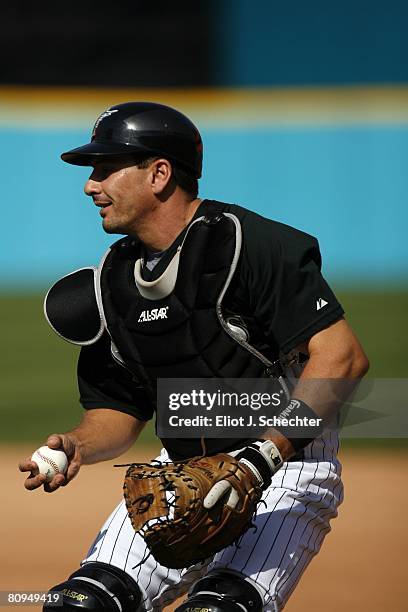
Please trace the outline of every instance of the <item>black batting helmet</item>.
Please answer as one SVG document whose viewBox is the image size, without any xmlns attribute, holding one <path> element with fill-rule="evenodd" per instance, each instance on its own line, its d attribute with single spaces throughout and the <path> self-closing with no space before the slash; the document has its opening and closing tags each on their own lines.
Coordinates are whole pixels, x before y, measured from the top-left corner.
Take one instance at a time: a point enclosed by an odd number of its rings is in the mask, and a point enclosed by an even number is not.
<svg viewBox="0 0 408 612">
<path fill-rule="evenodd" d="M 192 172 L 195 178 L 200 178 L 202 169 L 202 153 L 203 149 L 201 137 L 199 131 L 189 119 L 179 111 L 167 106 L 150 102 L 129 102 L 110 107 L 99 116 L 93 129 L 90 143 L 66 152 L 61 155 L 62 160 L 71 164 L 83 166 L 92 165 L 103 156 L 121 155 L 130 153 L 163 156 L 179 164 Z"/>
</svg>

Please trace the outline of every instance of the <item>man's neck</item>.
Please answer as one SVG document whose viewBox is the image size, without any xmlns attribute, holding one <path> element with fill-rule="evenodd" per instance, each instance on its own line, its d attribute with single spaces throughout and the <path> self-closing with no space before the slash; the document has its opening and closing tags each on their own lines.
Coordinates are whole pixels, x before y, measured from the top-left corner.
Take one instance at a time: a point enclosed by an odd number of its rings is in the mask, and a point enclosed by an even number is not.
<svg viewBox="0 0 408 612">
<path fill-rule="evenodd" d="M 148 222 L 138 232 L 138 237 L 150 251 L 163 251 L 171 245 L 192 220 L 202 200 L 198 198 L 188 202 L 184 202 L 176 204 L 168 202 L 161 203 L 153 213 Z"/>
</svg>

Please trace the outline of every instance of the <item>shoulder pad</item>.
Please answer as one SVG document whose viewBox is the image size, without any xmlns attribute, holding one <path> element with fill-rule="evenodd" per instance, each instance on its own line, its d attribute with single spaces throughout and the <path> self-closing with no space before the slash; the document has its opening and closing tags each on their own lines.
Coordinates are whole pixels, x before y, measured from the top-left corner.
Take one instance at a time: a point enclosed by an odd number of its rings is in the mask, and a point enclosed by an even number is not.
<svg viewBox="0 0 408 612">
<path fill-rule="evenodd" d="M 49 290 L 44 301 L 44 313 L 49 324 L 58 335 L 71 343 L 83 346 L 97 342 L 104 332 L 105 326 L 103 312 L 98 300 L 97 278 L 98 270 L 94 267 L 87 267 L 75 271 L 58 280 Z"/>
</svg>

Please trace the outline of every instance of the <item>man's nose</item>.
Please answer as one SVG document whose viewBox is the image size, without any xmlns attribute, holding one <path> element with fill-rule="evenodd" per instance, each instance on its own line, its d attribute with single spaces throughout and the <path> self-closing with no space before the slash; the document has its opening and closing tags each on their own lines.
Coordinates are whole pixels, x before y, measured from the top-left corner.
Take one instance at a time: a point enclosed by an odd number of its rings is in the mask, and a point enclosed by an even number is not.
<svg viewBox="0 0 408 612">
<path fill-rule="evenodd" d="M 86 195 L 91 196 L 93 195 L 101 192 L 101 188 L 100 183 L 92 178 L 94 174 L 92 174 L 86 182 L 84 187 L 84 191 Z"/>
</svg>

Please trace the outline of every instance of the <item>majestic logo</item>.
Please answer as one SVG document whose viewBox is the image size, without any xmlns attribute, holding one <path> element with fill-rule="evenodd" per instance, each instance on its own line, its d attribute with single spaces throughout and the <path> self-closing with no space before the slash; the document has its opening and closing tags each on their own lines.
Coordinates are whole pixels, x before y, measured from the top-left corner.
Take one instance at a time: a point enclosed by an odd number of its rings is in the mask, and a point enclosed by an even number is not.
<svg viewBox="0 0 408 612">
<path fill-rule="evenodd" d="M 322 298 L 319 298 L 316 302 L 316 310 L 320 310 L 322 308 L 329 303 Z"/>
<path fill-rule="evenodd" d="M 97 119 L 93 129 L 92 136 L 93 138 L 95 135 L 96 129 L 97 129 L 100 123 L 104 118 L 108 117 L 114 113 L 118 112 L 119 109 L 115 109 L 111 110 L 107 109 L 109 110 L 104 111 Z"/>
<path fill-rule="evenodd" d="M 300 403 L 298 400 L 292 399 L 286 408 L 282 410 L 280 414 L 279 413 L 279 418 L 289 418 L 290 414 L 294 411 L 293 410 L 300 408 Z"/>
<path fill-rule="evenodd" d="M 139 317 L 138 322 L 143 322 L 154 321 L 160 319 L 167 319 L 167 313 L 169 306 L 160 308 L 156 308 L 149 310 L 143 310 Z"/>
</svg>

